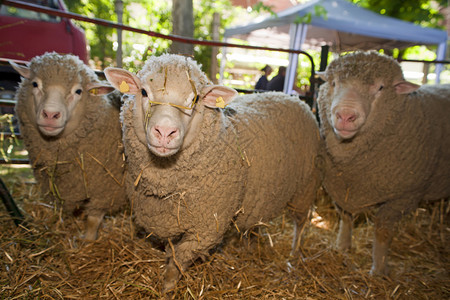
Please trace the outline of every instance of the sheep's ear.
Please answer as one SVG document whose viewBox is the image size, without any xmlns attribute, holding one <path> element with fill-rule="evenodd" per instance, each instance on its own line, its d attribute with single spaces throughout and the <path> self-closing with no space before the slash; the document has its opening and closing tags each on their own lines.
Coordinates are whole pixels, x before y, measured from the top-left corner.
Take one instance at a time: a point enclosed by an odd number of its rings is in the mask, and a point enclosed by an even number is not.
<svg viewBox="0 0 450 300">
<path fill-rule="evenodd" d="M 407 81 L 401 81 L 395 84 L 394 85 L 395 89 L 397 94 L 408 94 L 415 91 L 421 86 Z"/>
<path fill-rule="evenodd" d="M 127 94 L 136 94 L 141 93 L 141 83 L 138 77 L 128 71 L 118 68 L 107 67 L 104 71 L 106 78 L 111 85 L 122 93 Z"/>
<path fill-rule="evenodd" d="M 114 91 L 116 89 L 110 85 L 106 83 L 98 82 L 92 82 L 87 85 L 88 92 L 93 95 L 97 95 L 99 96 L 108 94 Z"/>
<path fill-rule="evenodd" d="M 10 60 L 9 62 L 12 67 L 23 77 L 28 79 L 30 78 L 30 74 L 31 72 L 28 66 L 26 66 L 20 65 Z"/>
<path fill-rule="evenodd" d="M 206 107 L 213 108 L 223 108 L 231 102 L 238 93 L 233 89 L 228 87 L 217 85 L 206 85 L 201 92 L 202 98 L 202 102 Z"/>
</svg>

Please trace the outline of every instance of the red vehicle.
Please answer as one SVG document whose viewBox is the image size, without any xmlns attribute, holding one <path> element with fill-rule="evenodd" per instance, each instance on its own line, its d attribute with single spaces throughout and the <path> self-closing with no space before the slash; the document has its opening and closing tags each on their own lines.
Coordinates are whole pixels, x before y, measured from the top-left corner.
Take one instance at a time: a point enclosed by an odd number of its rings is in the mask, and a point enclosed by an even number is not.
<svg viewBox="0 0 450 300">
<path fill-rule="evenodd" d="M 86 38 L 83 30 L 75 26 L 70 19 L 50 15 L 33 11 L 0 4 L 0 58 L 28 61 L 35 56 L 44 54 L 46 52 L 70 53 L 78 56 L 87 64 L 88 56 Z M 6 99 L 11 98 L 11 91 L 14 91 L 17 84 L 20 80 L 19 76 L 4 60 L 0 65 L 0 98 Z M 67 11 L 66 7 L 63 0 L 21 0 L 29 3 L 63 11 Z"/>
</svg>

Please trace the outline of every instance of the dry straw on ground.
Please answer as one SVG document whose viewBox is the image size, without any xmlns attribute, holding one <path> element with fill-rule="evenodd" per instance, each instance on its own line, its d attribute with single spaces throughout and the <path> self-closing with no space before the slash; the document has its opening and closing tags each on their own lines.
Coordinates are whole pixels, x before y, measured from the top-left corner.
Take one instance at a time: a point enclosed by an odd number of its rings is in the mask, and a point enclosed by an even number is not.
<svg viewBox="0 0 450 300">
<path fill-rule="evenodd" d="M 232 236 L 205 261 L 197 261 L 184 275 L 173 294 L 165 297 L 176 299 L 450 299 L 450 247 L 448 243 L 450 233 L 448 219 L 450 204 L 448 200 L 425 205 L 401 222 L 399 232 L 392 244 L 389 263 L 390 277 L 370 277 L 372 230 L 371 215 L 360 216 L 356 221 L 353 240 L 354 244 L 350 254 L 341 254 L 332 249 L 336 236 L 337 216 L 327 197 L 320 193 L 321 199 L 313 216 L 313 222 L 305 228 L 302 256 L 290 257 L 292 226 L 289 216 L 283 216 L 254 232 L 249 242 Z M 38 196 L 35 185 L 26 183 L 20 179 L 4 178 L 18 204 L 27 214 L 27 227 L 17 229 L 4 208 L 0 206 L 0 299 L 157 299 L 161 297 L 161 276 L 164 264 L 164 253 L 150 246 L 150 242 L 143 237 L 137 237 L 132 224 L 129 211 L 106 219 L 100 230 L 98 242 L 85 243 L 79 238 L 83 222 L 63 215 L 50 203 Z"/>
</svg>

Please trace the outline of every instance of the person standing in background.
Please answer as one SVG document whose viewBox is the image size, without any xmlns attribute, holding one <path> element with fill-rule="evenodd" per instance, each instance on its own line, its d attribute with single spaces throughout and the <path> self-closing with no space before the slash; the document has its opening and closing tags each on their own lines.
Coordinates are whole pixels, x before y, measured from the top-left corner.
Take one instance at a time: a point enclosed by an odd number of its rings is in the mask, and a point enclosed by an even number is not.
<svg viewBox="0 0 450 300">
<path fill-rule="evenodd" d="M 280 66 L 278 70 L 278 74 L 270 80 L 268 84 L 267 85 L 267 90 L 274 91 L 283 91 L 285 78 L 286 74 L 286 67 L 282 66 Z"/>
<path fill-rule="evenodd" d="M 283 92 L 284 90 L 284 86 L 286 74 L 286 67 L 282 66 L 280 66 L 278 70 L 278 74 L 271 79 L 267 85 L 267 90 L 272 91 L 278 91 Z M 294 83 L 292 89 L 294 94 L 305 96 L 306 92 L 306 88 L 305 90 L 301 88 L 298 87 L 294 81 Z"/>
<path fill-rule="evenodd" d="M 255 86 L 255 89 L 258 90 L 267 90 L 268 81 L 268 77 L 271 73 L 272 72 L 272 68 L 268 65 L 267 65 L 262 69 L 260 70 L 264 72 L 264 73 L 259 79 Z"/>
</svg>

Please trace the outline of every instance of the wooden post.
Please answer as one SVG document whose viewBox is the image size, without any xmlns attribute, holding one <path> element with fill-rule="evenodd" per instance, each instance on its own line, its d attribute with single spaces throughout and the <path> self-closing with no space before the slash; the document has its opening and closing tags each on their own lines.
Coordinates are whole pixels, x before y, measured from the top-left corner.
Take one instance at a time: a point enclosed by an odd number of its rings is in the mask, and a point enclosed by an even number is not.
<svg viewBox="0 0 450 300">
<path fill-rule="evenodd" d="M 216 75 L 218 72 L 218 64 L 217 59 L 218 51 L 218 47 L 212 47 L 211 61 L 210 70 L 210 78 L 214 84 L 218 84 L 218 78 L 217 80 Z M 216 12 L 213 14 L 212 31 L 212 39 L 215 41 L 219 41 L 220 37 L 219 35 L 220 21 L 220 14 Z"/>
<path fill-rule="evenodd" d="M 193 2 L 192 0 L 172 0 L 172 23 L 173 27 L 172 34 L 186 37 L 193 38 L 194 32 Z M 193 56 L 194 52 L 194 44 L 173 41 L 170 49 L 171 53 L 178 54 Z"/>
<path fill-rule="evenodd" d="M 329 47 L 328 45 L 325 45 L 321 46 L 321 56 L 319 72 L 320 71 L 322 72 L 325 71 L 328 63 L 328 59 Z"/>
<path fill-rule="evenodd" d="M 423 63 L 423 73 L 422 84 L 426 84 L 428 81 L 428 77 L 430 65 L 429 63 Z"/>
<path fill-rule="evenodd" d="M 116 63 L 118 68 L 122 68 L 122 29 L 117 29 L 117 42 L 118 44 L 116 56 Z M 115 9 L 117 16 L 119 25 L 120 24 L 122 24 L 123 20 L 123 1 L 121 0 L 116 0 L 115 3 Z"/>
</svg>

